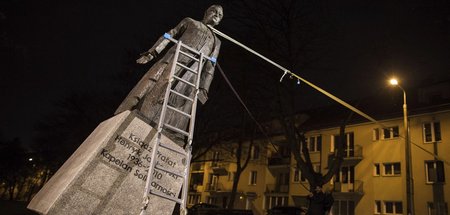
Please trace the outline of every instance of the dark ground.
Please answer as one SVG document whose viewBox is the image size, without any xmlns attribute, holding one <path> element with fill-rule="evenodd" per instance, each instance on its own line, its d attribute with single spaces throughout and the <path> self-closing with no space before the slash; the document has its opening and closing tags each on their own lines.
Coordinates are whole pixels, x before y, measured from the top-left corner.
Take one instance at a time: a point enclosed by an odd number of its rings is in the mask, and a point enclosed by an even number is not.
<svg viewBox="0 0 450 215">
<path fill-rule="evenodd" d="M 0 214 L 3 215 L 35 215 L 38 213 L 35 213 L 27 209 L 26 210 L 26 205 L 29 203 L 27 202 L 11 201 L 1 200 L 0 203 Z"/>
</svg>

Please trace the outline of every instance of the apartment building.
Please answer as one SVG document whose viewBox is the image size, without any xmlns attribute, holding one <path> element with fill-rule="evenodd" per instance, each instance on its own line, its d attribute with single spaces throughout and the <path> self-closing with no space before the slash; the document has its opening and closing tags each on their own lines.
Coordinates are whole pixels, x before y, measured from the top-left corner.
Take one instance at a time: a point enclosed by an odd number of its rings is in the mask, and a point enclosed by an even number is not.
<svg viewBox="0 0 450 215">
<path fill-rule="evenodd" d="M 333 214 L 351 215 L 382 214 L 406 214 L 406 199 L 405 133 L 402 114 L 398 112 L 393 114 L 385 114 L 378 124 L 360 120 L 353 121 L 347 125 L 345 130 L 346 140 L 344 161 L 338 174 L 323 188 L 332 192 L 334 197 Z M 448 201 L 450 201 L 450 187 L 447 183 L 446 174 L 450 172 L 450 103 L 442 103 L 435 105 L 421 101 L 426 105 L 413 107 L 408 116 L 409 121 L 412 168 L 414 212 L 421 215 L 443 214 L 448 215 Z M 274 144 L 270 144 L 262 138 L 257 141 L 249 148 L 251 157 L 248 165 L 241 175 L 236 195 L 235 208 L 250 209 L 256 214 L 266 214 L 267 210 L 278 205 L 308 207 L 309 184 L 302 176 L 301 172 L 295 168 L 296 162 L 288 148 L 282 134 L 275 134 L 271 137 Z M 237 163 L 233 159 L 233 142 L 224 147 L 213 148 L 202 162 L 196 162 L 192 164 L 188 203 L 191 205 L 202 202 L 214 204 L 225 207 L 229 200 Z M 306 136 L 311 159 L 316 172 L 327 173 L 328 163 L 334 158 L 335 142 L 339 134 L 339 124 L 327 123 L 326 115 L 316 113 L 317 117 L 310 118 L 315 122 L 306 127 Z M 272 130 L 280 129 L 276 123 L 272 123 Z M 323 121 L 317 120 L 319 116 Z M 336 115 L 327 111 L 331 115 Z"/>
</svg>

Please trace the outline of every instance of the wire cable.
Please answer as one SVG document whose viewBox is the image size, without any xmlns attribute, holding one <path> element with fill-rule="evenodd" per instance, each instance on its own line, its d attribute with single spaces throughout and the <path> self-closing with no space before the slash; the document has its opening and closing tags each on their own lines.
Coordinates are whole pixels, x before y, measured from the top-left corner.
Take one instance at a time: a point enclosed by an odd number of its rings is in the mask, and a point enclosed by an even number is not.
<svg viewBox="0 0 450 215">
<path fill-rule="evenodd" d="M 218 63 L 216 65 L 224 79 L 229 86 L 232 91 L 251 118 L 255 123 L 260 131 L 264 136 L 267 140 L 272 146 L 277 153 L 279 152 L 271 140 L 269 136 L 265 131 L 263 127 L 254 116 L 242 99 L 233 86 L 224 72 Z"/>
<path fill-rule="evenodd" d="M 253 54 L 257 56 L 278 68 L 284 72 L 280 79 L 280 83 L 286 74 L 290 74 L 292 76 L 297 78 L 297 79 L 302 81 L 318 91 L 323 94 L 342 105 L 353 111 L 361 116 L 378 125 L 384 129 L 388 128 L 373 118 L 356 108 L 323 89 L 292 72 L 275 62 L 266 57 L 243 44 L 227 35 L 221 32 L 209 25 L 207 26 L 216 34 L 243 48 Z M 410 141 L 411 144 L 417 147 L 427 153 L 431 155 L 435 158 L 442 161 L 448 165 L 450 165 L 450 162 L 431 152 L 415 143 Z M 244 106 L 248 113 L 250 114 L 251 118 L 255 120 L 253 116 L 245 105 L 242 100 L 234 89 L 233 87 L 232 89 L 235 94 Z M 229 84 L 229 82 L 219 65 L 219 69 L 226 80 Z M 258 123 L 256 124 L 262 129 L 261 125 Z M 263 133 L 267 138 L 268 138 L 267 134 Z M 269 142 L 273 145 L 271 141 Z"/>
<path fill-rule="evenodd" d="M 377 123 L 377 120 L 364 113 L 356 108 L 335 96 L 321 88 L 315 85 L 303 78 L 292 72 L 280 65 L 271 60 L 259 53 L 241 43 L 225 34 L 219 31 L 211 26 L 207 25 L 213 32 L 226 39 L 234 43 L 264 60 L 278 68 L 284 71 L 283 75 L 280 81 L 282 81 L 282 79 L 286 74 L 287 73 L 296 78 L 302 81 L 318 91 L 344 106 L 362 116 L 372 122 Z"/>
</svg>

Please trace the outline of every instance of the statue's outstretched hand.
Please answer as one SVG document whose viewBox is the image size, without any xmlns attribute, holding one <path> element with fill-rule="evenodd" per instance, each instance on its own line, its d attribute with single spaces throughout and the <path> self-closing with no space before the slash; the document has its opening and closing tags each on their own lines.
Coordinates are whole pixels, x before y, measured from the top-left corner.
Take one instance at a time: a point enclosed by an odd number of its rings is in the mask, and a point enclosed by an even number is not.
<svg viewBox="0 0 450 215">
<path fill-rule="evenodd" d="M 143 55 L 138 59 L 135 61 L 139 64 L 145 64 L 153 59 L 153 56 L 151 55 Z"/>
</svg>

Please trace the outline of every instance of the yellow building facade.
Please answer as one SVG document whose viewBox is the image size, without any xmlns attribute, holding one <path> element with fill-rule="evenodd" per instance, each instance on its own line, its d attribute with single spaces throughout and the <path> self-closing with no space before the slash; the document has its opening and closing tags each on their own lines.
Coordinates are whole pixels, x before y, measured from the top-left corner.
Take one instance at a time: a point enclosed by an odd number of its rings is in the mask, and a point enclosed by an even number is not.
<svg viewBox="0 0 450 215">
<path fill-rule="evenodd" d="M 334 199 L 333 214 L 351 215 L 390 214 L 406 214 L 406 200 L 405 131 L 402 117 L 395 117 L 380 121 L 376 124 L 371 122 L 366 122 L 347 125 L 345 133 L 347 141 L 344 160 L 340 171 L 323 189 L 333 192 Z M 450 189 L 446 173 L 450 172 L 450 106 L 446 105 L 412 113 L 409 117 L 413 188 L 414 210 L 416 215 L 448 214 L 447 202 L 450 198 Z M 278 205 L 308 207 L 307 199 L 309 184 L 295 167 L 297 163 L 285 145 L 284 136 L 272 136 L 273 145 L 261 139 L 254 143 L 253 147 L 244 148 L 244 154 L 251 157 L 248 165 L 240 176 L 234 207 L 240 209 L 251 209 L 257 215 L 266 214 L 268 209 Z M 230 194 L 236 170 L 234 151 L 236 144 L 230 143 L 210 150 L 199 162 L 192 162 L 188 206 L 198 203 L 208 203 L 226 207 Z M 329 160 L 333 158 L 335 138 L 339 133 L 339 127 L 325 127 L 305 132 L 314 169 L 322 173 L 326 173 Z"/>
</svg>

